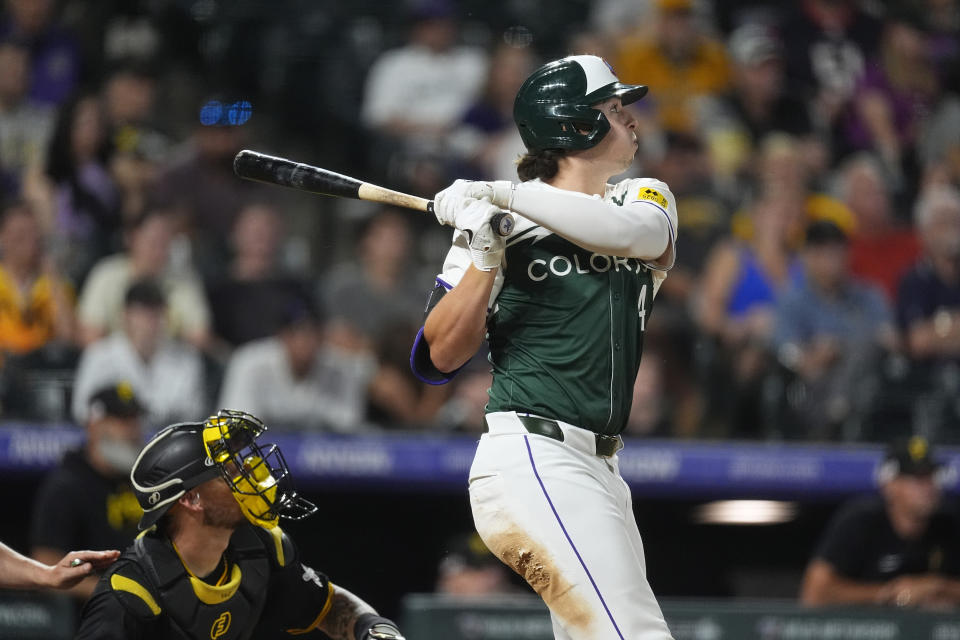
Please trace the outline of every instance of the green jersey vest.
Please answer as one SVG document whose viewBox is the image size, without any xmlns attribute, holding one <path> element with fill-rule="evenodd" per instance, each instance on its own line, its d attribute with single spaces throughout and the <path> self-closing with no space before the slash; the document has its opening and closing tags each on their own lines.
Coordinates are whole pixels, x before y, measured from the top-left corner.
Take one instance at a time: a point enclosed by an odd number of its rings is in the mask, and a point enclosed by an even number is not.
<svg viewBox="0 0 960 640">
<path fill-rule="evenodd" d="M 601 434 L 616 435 L 624 429 L 631 409 L 633 388 L 642 353 L 644 332 L 653 306 L 654 284 L 651 270 L 639 260 L 592 253 L 538 226 L 517 232 L 508 242 L 503 285 L 487 323 L 493 376 L 487 411 L 518 411 L 563 421 Z"/>
</svg>

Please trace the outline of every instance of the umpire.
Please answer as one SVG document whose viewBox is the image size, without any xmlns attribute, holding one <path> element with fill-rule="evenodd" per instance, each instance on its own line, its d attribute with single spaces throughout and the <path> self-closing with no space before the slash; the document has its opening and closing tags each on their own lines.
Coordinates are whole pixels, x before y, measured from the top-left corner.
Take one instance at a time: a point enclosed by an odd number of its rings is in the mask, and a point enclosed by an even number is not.
<svg viewBox="0 0 960 640">
<path fill-rule="evenodd" d="M 279 526 L 279 518 L 301 519 L 316 511 L 315 506 L 296 494 L 283 455 L 275 445 L 259 445 L 256 440 L 266 428 L 260 420 L 246 413 L 225 410 L 201 423 L 174 424 L 156 434 L 141 451 L 130 476 L 144 514 L 139 526 L 144 530 L 103 577 L 84 609 L 77 639 L 119 640 L 188 639 L 234 640 L 288 637 L 319 629 L 335 640 L 403 640 L 394 623 L 380 616 L 363 601 L 299 561 L 297 548 Z"/>
</svg>

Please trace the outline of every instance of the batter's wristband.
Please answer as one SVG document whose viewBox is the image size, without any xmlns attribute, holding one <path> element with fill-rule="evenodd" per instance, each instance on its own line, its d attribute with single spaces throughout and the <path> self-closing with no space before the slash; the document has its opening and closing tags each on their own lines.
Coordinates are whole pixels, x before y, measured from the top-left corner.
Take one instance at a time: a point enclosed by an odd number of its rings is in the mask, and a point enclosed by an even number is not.
<svg viewBox="0 0 960 640">
<path fill-rule="evenodd" d="M 387 624 L 397 629 L 397 625 L 392 621 L 376 614 L 368 613 L 360 615 L 355 623 L 354 632 L 355 640 L 366 640 L 368 631 L 378 624 Z"/>
</svg>

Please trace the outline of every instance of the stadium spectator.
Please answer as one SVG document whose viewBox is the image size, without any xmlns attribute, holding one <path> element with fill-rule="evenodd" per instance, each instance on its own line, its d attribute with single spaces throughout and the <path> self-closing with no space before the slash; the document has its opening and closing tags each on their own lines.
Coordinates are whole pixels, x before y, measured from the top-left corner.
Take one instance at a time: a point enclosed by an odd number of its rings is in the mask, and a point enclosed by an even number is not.
<svg viewBox="0 0 960 640">
<path fill-rule="evenodd" d="M 826 529 L 806 570 L 800 596 L 802 604 L 816 606 L 831 605 L 883 605 L 932 609 L 952 609 L 960 605 L 960 524 L 954 511 L 943 504 L 938 474 L 941 464 L 924 438 L 915 437 L 890 447 L 879 473 L 880 496 L 856 499 L 841 508 Z"/>
<path fill-rule="evenodd" d="M 147 421 L 151 427 L 203 414 L 208 407 L 204 394 L 204 369 L 200 353 L 186 343 L 170 337 L 166 325 L 168 316 L 166 299 L 160 284 L 151 280 L 137 280 L 126 289 L 121 328 L 89 345 L 82 353 L 76 376 L 72 404 L 74 419 L 79 423 L 85 423 L 90 397 L 97 388 L 121 380 L 128 380 L 148 411 Z"/>
<path fill-rule="evenodd" d="M 783 37 L 787 80 L 800 95 L 811 97 L 811 114 L 822 136 L 832 136 L 839 132 L 841 118 L 853 97 L 858 81 L 864 73 L 867 60 L 872 59 L 878 49 L 882 28 L 880 21 L 863 11 L 856 0 L 801 0 L 787 5 L 779 25 Z"/>
<path fill-rule="evenodd" d="M 773 30 L 765 25 L 749 23 L 736 29 L 730 36 L 727 49 L 732 65 L 732 82 L 729 90 L 719 95 L 706 97 L 700 102 L 698 112 L 698 128 L 709 145 L 712 164 L 719 180 L 739 178 L 749 167 L 754 152 L 764 138 L 776 131 L 794 136 L 804 151 L 804 161 L 821 170 L 827 160 L 827 149 L 815 136 L 806 103 L 791 91 L 785 80 L 782 45 Z"/>
<path fill-rule="evenodd" d="M 416 323 L 406 320 L 384 324 L 381 331 L 374 339 L 373 352 L 377 362 L 376 370 L 370 381 L 367 392 L 367 405 L 366 416 L 369 421 L 381 427 L 415 429 L 432 423 L 451 392 L 442 386 L 420 384 L 420 380 L 414 375 L 409 366 L 410 350 L 410 339 L 415 336 L 418 328 Z"/>
<path fill-rule="evenodd" d="M 344 350 L 325 341 L 319 312 L 307 301 L 301 300 L 287 307 L 279 330 L 275 335 L 245 344 L 233 353 L 225 373 L 218 405 L 254 413 L 275 427 L 346 432 L 355 432 L 362 429 L 367 397 L 367 388 L 376 366 L 373 358 L 366 354 Z"/>
<path fill-rule="evenodd" d="M 592 29 L 601 37 L 615 41 L 628 36 L 635 30 L 644 26 L 652 27 L 655 5 L 654 0 L 596 0 L 590 3 L 589 18 L 589 23 Z M 587 54 L 591 52 L 585 51 L 571 51 L 570 54 Z M 592 52 L 598 56 L 598 52 Z"/>
<path fill-rule="evenodd" d="M 945 441 L 955 441 L 960 435 L 955 426 L 960 418 L 960 406 L 955 402 L 960 390 L 960 275 L 960 192 L 953 186 L 933 186 L 923 192 L 915 208 L 914 215 L 924 254 L 906 273 L 900 283 L 896 304 L 896 316 L 911 362 L 909 382 L 914 427 Z"/>
<path fill-rule="evenodd" d="M 6 17 L 0 21 L 0 40 L 17 39 L 27 44 L 30 49 L 32 70 L 30 87 L 30 96 L 37 101 L 54 106 L 59 105 L 69 98 L 79 83 L 82 63 L 78 45 L 73 35 L 56 24 L 56 8 L 54 0 L 6 0 Z"/>
<path fill-rule="evenodd" d="M 107 166 L 110 148 L 99 98 L 92 94 L 82 94 L 60 108 L 46 157 L 47 162 L 44 174 L 28 174 L 23 196 L 34 203 L 54 255 L 68 278 L 76 285 L 80 284 L 95 261 L 109 251 L 117 240 L 120 224 L 118 213 L 118 195 Z"/>
<path fill-rule="evenodd" d="M 124 226 L 128 227 L 135 223 L 144 213 L 148 207 L 150 198 L 169 150 L 168 141 L 164 136 L 147 128 L 124 126 L 116 132 L 113 138 L 114 146 L 109 165 L 110 173 L 117 189 L 119 200 L 119 216 Z"/>
<path fill-rule="evenodd" d="M 452 537 L 446 544 L 446 552 L 439 564 L 435 591 L 440 594 L 471 597 L 513 593 L 518 591 L 511 582 L 510 575 L 506 567 L 494 556 L 475 532 Z"/>
<path fill-rule="evenodd" d="M 444 167 L 446 155 L 445 142 L 452 129 L 482 89 L 487 67 L 487 58 L 480 49 L 458 45 L 459 32 L 454 3 L 449 0 L 414 0 L 408 17 L 411 23 L 407 43 L 400 47 L 388 50 L 375 60 L 367 77 L 362 108 L 362 122 L 378 135 L 377 154 L 385 162 L 400 160 L 405 171 L 396 177 L 419 193 L 432 193 L 447 180 Z"/>
<path fill-rule="evenodd" d="M 623 435 L 641 437 L 663 437 L 671 435 L 668 424 L 667 408 L 665 400 L 664 380 L 667 376 L 661 355 L 654 350 L 645 349 L 644 357 L 641 361 L 633 390 L 633 399 L 630 414 Z M 675 435 L 689 435 L 681 432 Z"/>
<path fill-rule="evenodd" d="M 730 74 L 726 53 L 722 45 L 711 37 L 698 24 L 693 15 L 693 0 L 657 0 L 657 16 L 652 35 L 645 32 L 625 40 L 618 51 L 615 67 L 622 82 L 632 84 L 644 84 L 650 87 L 649 99 L 655 106 L 659 122 L 666 130 L 679 133 L 692 133 L 696 125 L 696 112 L 698 100 L 706 96 L 724 91 L 729 86 Z"/>
<path fill-rule="evenodd" d="M 29 50 L 20 42 L 0 40 L 0 165 L 7 174 L 7 180 L 18 188 L 23 174 L 28 170 L 40 171 L 44 165 L 48 143 L 53 130 L 55 112 L 51 107 L 33 102 L 29 97 Z"/>
<path fill-rule="evenodd" d="M 102 90 L 106 124 L 112 149 L 109 165 L 111 174 L 118 189 L 120 200 L 120 218 L 128 225 L 143 213 L 152 190 L 159 177 L 161 169 L 170 147 L 170 140 L 152 124 L 156 90 L 156 82 L 152 71 L 142 64 L 129 63 L 120 65 L 110 73 L 104 82 Z"/>
<path fill-rule="evenodd" d="M 104 82 L 102 91 L 106 121 L 111 131 L 115 133 L 124 126 L 143 126 L 149 123 L 153 115 L 156 89 L 154 76 L 146 65 L 134 63 L 118 64 L 108 75 Z"/>
<path fill-rule="evenodd" d="M 790 247 L 796 249 L 802 245 L 806 226 L 811 221 L 828 220 L 837 224 L 848 236 L 854 229 L 854 218 L 851 212 L 838 200 L 819 188 L 818 181 L 822 176 L 817 174 L 818 168 L 814 163 L 809 163 L 808 153 L 798 139 L 788 134 L 776 132 L 766 136 L 759 146 L 754 162 L 755 166 L 747 181 L 738 185 L 738 189 L 757 199 L 769 198 L 775 200 L 777 204 L 788 217 L 787 224 Z M 734 235 L 741 238 L 749 238 L 751 220 L 739 210 L 734 214 L 731 224 Z"/>
<path fill-rule="evenodd" d="M 197 268 L 204 277 L 217 275 L 229 259 L 228 240 L 239 210 L 252 199 L 261 199 L 265 186 L 238 179 L 233 171 L 233 158 L 242 149 L 247 138 L 246 127 L 230 124 L 223 114 L 228 111 L 219 100 L 210 100 L 201 111 L 203 119 L 194 126 L 192 134 L 175 161 L 162 172 L 151 196 L 159 205 L 184 212 Z"/>
<path fill-rule="evenodd" d="M 444 386 L 451 386 L 450 394 L 435 415 L 434 424 L 438 429 L 476 434 L 482 433 L 486 429 L 484 421 L 485 407 L 489 399 L 488 392 L 493 380 L 486 358 L 481 359 L 482 365 L 472 364 L 481 357 L 478 355 L 450 384 Z"/>
<path fill-rule="evenodd" d="M 284 223 L 280 213 L 273 205 L 254 201 L 239 211 L 230 239 L 232 258 L 223 277 L 215 280 L 208 288 L 208 297 L 213 315 L 213 330 L 216 337 L 232 347 L 272 335 L 279 329 L 285 309 L 302 298 L 307 288 L 306 282 L 282 270 L 280 255 L 285 234 Z M 350 303 L 352 296 L 363 296 L 362 292 L 350 292 L 347 298 L 338 301 L 338 306 Z"/>
<path fill-rule="evenodd" d="M 192 268 L 175 263 L 171 255 L 176 232 L 176 222 L 173 212 L 151 206 L 137 219 L 127 233 L 127 252 L 103 258 L 92 269 L 80 293 L 78 312 L 81 343 L 86 346 L 120 328 L 124 321 L 124 296 L 131 283 L 144 279 L 154 279 L 162 286 L 169 315 L 167 327 L 171 334 L 201 348 L 207 347 L 210 336 L 210 312 L 200 278 Z"/>
<path fill-rule="evenodd" d="M 684 216 L 678 220 L 678 234 L 683 233 L 685 250 L 679 254 L 668 279 L 664 281 L 658 296 L 658 304 L 664 295 L 677 299 L 684 304 L 697 283 L 711 249 L 718 241 L 728 236 L 730 232 L 731 203 L 718 190 L 715 185 L 716 174 L 702 137 L 695 135 L 668 134 L 665 139 L 667 145 L 662 154 L 652 164 L 650 173 L 669 185 L 677 201 L 678 210 L 684 211 Z"/>
<path fill-rule="evenodd" d="M 24 354 L 34 351 L 51 342 L 72 344 L 75 337 L 74 296 L 71 285 L 58 274 L 53 260 L 44 252 L 39 225 L 30 206 L 23 201 L 6 204 L 0 213 L 0 307 L 0 350 L 7 353 Z"/>
<path fill-rule="evenodd" d="M 353 260 L 333 267 L 321 280 L 319 293 L 325 310 L 330 314 L 328 323 L 340 331 L 357 333 L 353 341 L 370 344 L 382 334 L 385 325 L 398 322 L 418 324 L 422 317 L 424 304 L 423 295 L 413 283 L 417 279 L 409 277 L 410 270 L 417 267 L 410 258 L 413 249 L 408 215 L 388 207 L 377 211 L 361 227 Z"/>
<path fill-rule="evenodd" d="M 768 366 L 767 349 L 773 326 L 777 299 L 782 292 L 802 280 L 802 265 L 790 247 L 790 231 L 797 213 L 788 208 L 785 201 L 768 196 L 751 206 L 751 231 L 747 241 L 735 238 L 720 243 L 711 251 L 703 270 L 695 312 L 699 327 L 710 340 L 716 351 L 709 360 L 709 379 L 718 381 L 706 389 L 712 409 L 709 413 L 741 434 L 757 435 L 761 425 L 757 392 Z"/>
<path fill-rule="evenodd" d="M 960 184 L 960 91 L 955 89 L 952 93 L 945 93 L 923 128 L 917 151 L 918 161 L 922 170 L 921 185 L 928 185 L 934 183 L 951 184 Z M 960 83 L 960 63 L 956 71 L 958 85 Z"/>
<path fill-rule="evenodd" d="M 474 176 L 478 179 L 513 179 L 516 174 L 516 160 L 524 151 L 523 143 L 513 123 L 513 105 L 517 90 L 534 68 L 534 57 L 530 48 L 505 43 L 497 46 L 492 55 L 483 92 L 465 111 L 451 138 L 451 143 L 465 159 L 464 177 Z"/>
<path fill-rule="evenodd" d="M 880 289 L 857 280 L 850 275 L 848 236 L 831 221 L 817 221 L 808 225 L 803 253 L 805 277 L 785 290 L 776 307 L 772 343 L 780 363 L 798 376 L 794 384 L 802 384 L 805 393 L 787 393 L 789 405 L 781 427 L 785 433 L 817 439 L 842 437 L 849 439 L 859 436 L 861 425 L 876 392 L 878 362 L 883 350 L 891 350 L 897 346 L 890 309 Z"/>
<path fill-rule="evenodd" d="M 671 366 L 663 368 L 664 379 L 658 382 L 662 392 L 671 399 L 669 419 L 665 408 L 657 408 L 663 420 L 670 419 L 673 435 L 687 436 L 697 433 L 702 428 L 706 399 L 697 379 L 697 360 L 703 352 L 700 332 L 692 307 L 701 282 L 705 264 L 715 246 L 729 235 L 730 213 L 728 205 L 715 187 L 710 159 L 700 138 L 692 135 L 667 134 L 665 152 L 651 164 L 650 174 L 669 185 L 677 203 L 678 211 L 685 212 L 678 222 L 678 232 L 684 239 L 684 248 L 657 294 L 657 310 L 648 326 L 645 341 L 646 348 L 656 349 Z"/>
<path fill-rule="evenodd" d="M 855 150 L 870 150 L 876 153 L 896 191 L 911 193 L 919 177 L 915 149 L 920 137 L 922 128 L 928 119 L 940 92 L 936 70 L 930 60 L 931 50 L 920 15 L 901 9 L 889 14 L 884 26 L 880 49 L 876 58 L 869 61 L 858 83 L 844 128 L 846 145 Z"/>
<path fill-rule="evenodd" d="M 47 475 L 40 486 L 34 505 L 31 532 L 32 557 L 46 564 L 54 564 L 71 549 L 112 548 L 122 549 L 129 545 L 137 533 L 137 525 L 142 513 L 129 481 L 129 474 L 143 443 L 142 418 L 145 411 L 129 382 L 119 382 L 99 389 L 91 396 L 85 412 L 86 441 L 82 448 L 67 452 L 59 466 Z M 72 595 L 86 600 L 97 583 L 97 575 L 85 579 L 71 590 Z"/>
<path fill-rule="evenodd" d="M 923 256 L 905 275 L 901 281 L 897 298 L 897 321 L 905 336 L 907 352 L 916 361 L 930 364 L 939 361 L 960 362 L 960 192 L 951 187 L 935 187 L 922 194 L 916 206 L 914 216 L 924 251 Z"/>
<path fill-rule="evenodd" d="M 856 225 L 850 241 L 851 269 L 855 276 L 882 287 L 891 303 L 895 298 L 898 284 L 905 271 L 914 263 L 920 252 L 920 245 L 914 230 L 894 217 L 894 206 L 892 200 L 892 190 L 880 164 L 873 155 L 862 153 L 849 158 L 838 170 L 838 196 L 855 217 Z"/>
</svg>

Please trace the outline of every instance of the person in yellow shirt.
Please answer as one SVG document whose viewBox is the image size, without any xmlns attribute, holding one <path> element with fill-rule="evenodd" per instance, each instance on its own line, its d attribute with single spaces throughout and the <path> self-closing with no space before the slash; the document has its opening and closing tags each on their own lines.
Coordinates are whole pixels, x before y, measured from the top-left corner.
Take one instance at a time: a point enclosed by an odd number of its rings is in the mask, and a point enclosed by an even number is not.
<svg viewBox="0 0 960 640">
<path fill-rule="evenodd" d="M 615 68 L 623 83 L 642 83 L 648 85 L 658 120 L 664 129 L 677 133 L 694 133 L 697 97 L 723 92 L 731 81 L 726 53 L 722 44 L 706 35 L 697 25 L 692 9 L 693 0 L 656 0 L 658 11 L 654 28 L 649 32 L 641 26 L 641 33 L 626 39 L 619 48 Z"/>
<path fill-rule="evenodd" d="M 73 294 L 71 286 L 57 274 L 51 259 L 44 253 L 39 225 L 31 208 L 23 202 L 13 202 L 0 209 L 0 319 L 0 351 L 16 354 L 24 354 L 35 350 L 54 340 L 73 341 L 74 329 Z"/>
</svg>

